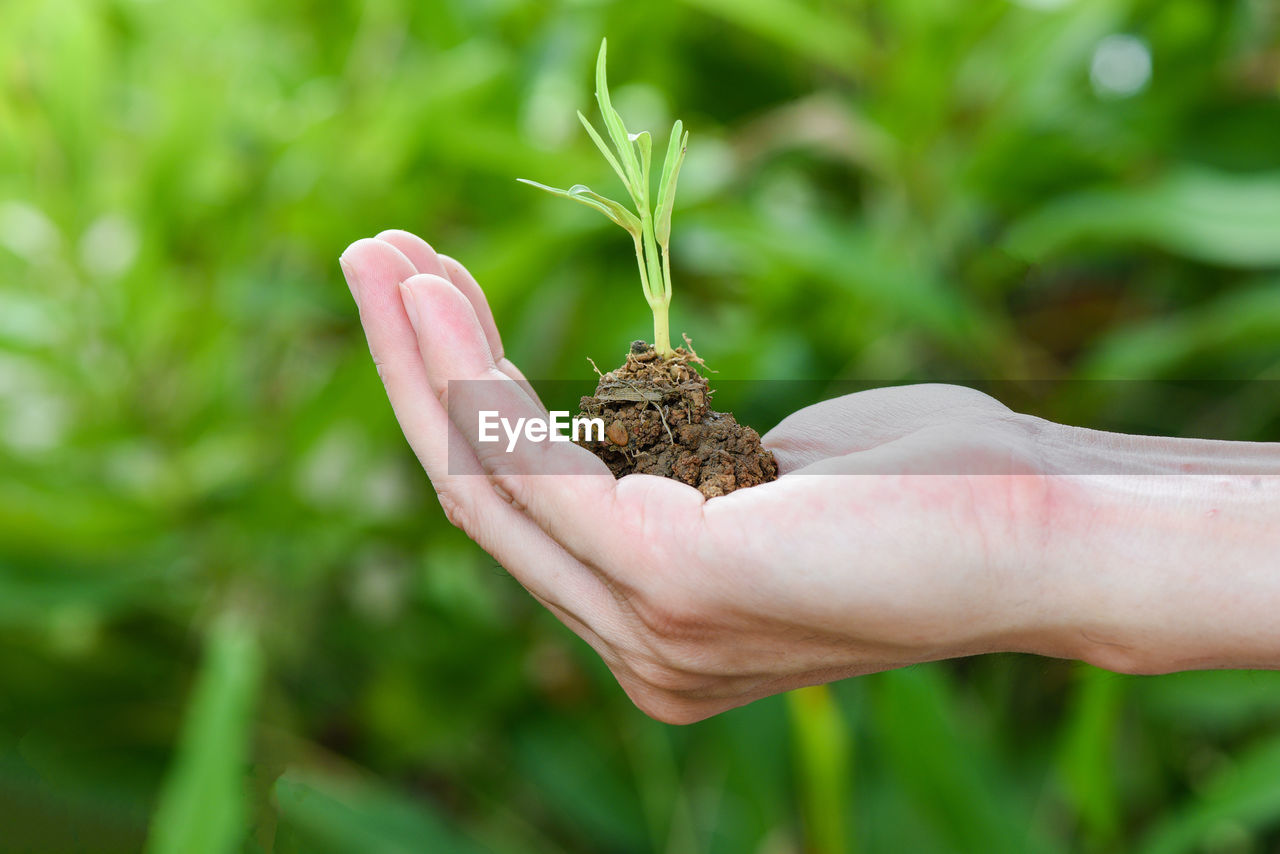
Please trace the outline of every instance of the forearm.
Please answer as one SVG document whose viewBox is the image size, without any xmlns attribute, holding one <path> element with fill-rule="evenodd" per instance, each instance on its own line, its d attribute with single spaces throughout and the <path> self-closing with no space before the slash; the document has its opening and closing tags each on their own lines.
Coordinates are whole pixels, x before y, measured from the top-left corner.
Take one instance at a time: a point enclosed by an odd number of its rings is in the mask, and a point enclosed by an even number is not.
<svg viewBox="0 0 1280 854">
<path fill-rule="evenodd" d="M 1280 668 L 1280 455 L 1280 445 L 1139 437 L 1053 426 L 1043 438 L 1049 475 L 1049 512 L 1045 513 L 1044 561 L 1063 616 L 1059 642 L 1078 646 L 1067 654 L 1122 672 L 1164 672 L 1191 668 Z"/>
</svg>

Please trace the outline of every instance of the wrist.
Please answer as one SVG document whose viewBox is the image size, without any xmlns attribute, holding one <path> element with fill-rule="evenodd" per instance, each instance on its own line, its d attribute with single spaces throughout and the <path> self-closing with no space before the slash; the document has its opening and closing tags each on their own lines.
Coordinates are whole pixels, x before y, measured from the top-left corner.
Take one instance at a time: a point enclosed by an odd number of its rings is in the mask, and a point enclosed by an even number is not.
<svg viewBox="0 0 1280 854">
<path fill-rule="evenodd" d="M 1131 436 L 1050 425 L 1043 432 L 1046 498 L 1040 525 L 1041 608 L 1046 619 L 1036 652 L 1082 660 L 1119 673 L 1152 673 L 1204 668 L 1280 666 L 1280 631 L 1272 615 L 1280 604 L 1280 574 L 1276 570 L 1280 546 L 1280 446 Z"/>
</svg>

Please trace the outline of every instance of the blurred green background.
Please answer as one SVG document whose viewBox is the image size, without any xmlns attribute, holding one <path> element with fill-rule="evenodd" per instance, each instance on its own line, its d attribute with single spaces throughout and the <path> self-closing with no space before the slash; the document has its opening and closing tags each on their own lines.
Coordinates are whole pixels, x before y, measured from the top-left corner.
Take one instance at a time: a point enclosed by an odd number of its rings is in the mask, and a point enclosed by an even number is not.
<svg viewBox="0 0 1280 854">
<path fill-rule="evenodd" d="M 572 114 L 590 110 L 594 51 L 607 34 L 616 103 L 633 128 L 661 129 L 680 116 L 692 133 L 675 216 L 673 332 L 687 331 L 722 378 L 890 381 L 959 378 L 1041 381 L 1037 412 L 1074 423 L 1248 439 L 1277 439 L 1280 342 L 1280 5 L 1272 0 L 652 0 L 648 2 L 205 0 L 5 0 L 0 7 L 0 852 L 673 852 L 1259 852 L 1280 850 L 1280 677 L 1238 671 L 1130 679 L 1069 663 L 1009 655 L 920 667 L 768 699 L 687 728 L 661 726 L 633 709 L 596 658 L 444 519 L 387 406 L 336 262 L 347 243 L 389 227 L 409 228 L 469 265 L 488 291 L 511 356 L 532 377 L 578 379 L 651 330 L 626 236 L 600 217 L 515 184 L 515 177 L 619 191 Z M 1214 380 L 1198 386 L 1058 381 Z"/>
</svg>

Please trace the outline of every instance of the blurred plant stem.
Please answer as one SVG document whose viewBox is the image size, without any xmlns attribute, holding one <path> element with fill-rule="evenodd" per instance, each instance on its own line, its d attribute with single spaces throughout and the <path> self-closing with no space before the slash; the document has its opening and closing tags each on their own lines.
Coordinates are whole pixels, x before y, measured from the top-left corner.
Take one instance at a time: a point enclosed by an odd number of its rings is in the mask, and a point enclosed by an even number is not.
<svg viewBox="0 0 1280 854">
<path fill-rule="evenodd" d="M 255 633 L 243 616 L 229 611 L 219 616 L 208 632 L 203 662 L 192 694 L 177 752 L 161 793 L 160 803 L 153 817 L 147 851 L 151 854 L 219 854 L 240 849 L 246 827 L 245 776 L 255 702 L 262 670 L 262 658 Z"/>
<path fill-rule="evenodd" d="M 850 808 L 852 769 L 851 741 L 829 687 L 822 685 L 794 690 L 787 695 L 803 829 L 803 851 L 807 854 L 844 854 L 851 851 L 847 815 Z"/>
<path fill-rule="evenodd" d="M 670 733 L 663 726 L 645 719 L 623 739 L 633 770 L 654 851 L 664 851 L 668 854 L 694 854 L 700 850 L 691 811 L 690 793 L 683 785 Z"/>
<path fill-rule="evenodd" d="M 1119 828 L 1116 741 L 1125 695 L 1126 684 L 1125 677 L 1093 667 L 1082 666 L 1077 675 L 1078 684 L 1057 762 L 1062 784 L 1089 851 L 1113 850 Z"/>
</svg>

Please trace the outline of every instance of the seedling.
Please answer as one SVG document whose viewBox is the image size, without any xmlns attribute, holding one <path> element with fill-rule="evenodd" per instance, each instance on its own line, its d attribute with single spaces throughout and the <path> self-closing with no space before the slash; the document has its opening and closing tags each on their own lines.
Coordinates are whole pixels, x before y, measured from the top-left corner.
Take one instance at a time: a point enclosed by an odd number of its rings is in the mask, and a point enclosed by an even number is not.
<svg viewBox="0 0 1280 854">
<path fill-rule="evenodd" d="M 580 398 L 583 417 L 604 425 L 604 435 L 578 442 L 602 460 L 617 478 L 634 472 L 673 478 L 697 488 L 707 498 L 777 479 L 777 463 L 754 429 L 738 423 L 731 413 L 714 412 L 709 405 L 712 389 L 697 367 L 705 364 L 690 348 L 672 349 L 667 317 L 672 291 L 669 258 L 671 218 L 677 181 L 688 140 L 680 120 L 673 123 L 656 197 L 652 199 L 652 139 L 647 131 L 630 134 L 611 102 L 606 79 L 606 42 L 602 41 L 596 64 L 596 98 L 611 147 L 582 112 L 577 116 L 598 148 L 623 183 L 635 209 L 578 184 L 565 191 L 530 181 L 523 182 L 598 210 L 632 235 L 644 295 L 654 315 L 654 348 L 641 341 L 633 342 L 621 366 L 600 376 L 594 395 Z"/>
<path fill-rule="evenodd" d="M 623 183 L 635 207 L 635 213 L 619 202 L 596 193 L 584 185 L 578 184 L 563 190 L 525 179 L 517 180 L 558 196 L 576 201 L 599 211 L 628 232 L 633 237 L 643 292 L 654 316 L 654 349 L 661 358 L 668 359 L 675 355 L 670 342 L 668 311 L 672 293 L 669 259 L 671 217 L 678 175 L 689 137 L 680 120 L 675 122 L 670 135 L 655 202 L 651 201 L 651 134 L 646 130 L 631 135 L 611 102 L 606 77 L 606 40 L 602 40 L 596 66 L 596 98 L 613 151 L 581 110 L 576 114 L 593 141 Z"/>
</svg>

